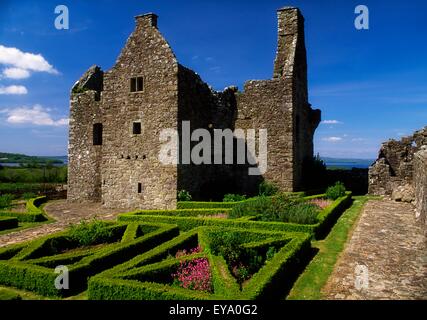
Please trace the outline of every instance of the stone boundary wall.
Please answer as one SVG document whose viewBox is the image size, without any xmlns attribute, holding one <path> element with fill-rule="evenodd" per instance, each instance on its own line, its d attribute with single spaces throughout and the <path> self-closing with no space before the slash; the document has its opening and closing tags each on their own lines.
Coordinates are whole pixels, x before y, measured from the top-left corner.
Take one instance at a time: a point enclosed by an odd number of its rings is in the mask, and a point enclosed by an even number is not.
<svg viewBox="0 0 427 320">
<path fill-rule="evenodd" d="M 427 230 L 427 146 L 424 146 L 421 150 L 414 155 L 414 181 L 415 199 L 416 215 L 418 220 L 425 225 Z"/>
</svg>

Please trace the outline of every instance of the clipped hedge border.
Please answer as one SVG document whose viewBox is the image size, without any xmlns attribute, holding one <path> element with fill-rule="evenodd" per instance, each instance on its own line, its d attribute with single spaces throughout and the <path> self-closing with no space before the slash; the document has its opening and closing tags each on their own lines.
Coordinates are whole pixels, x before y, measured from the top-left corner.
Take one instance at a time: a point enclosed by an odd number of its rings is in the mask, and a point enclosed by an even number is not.
<svg viewBox="0 0 427 320">
<path fill-rule="evenodd" d="M 213 202 L 191 201 L 181 201 L 177 202 L 177 209 L 208 209 L 229 208 L 233 208 L 235 205 L 255 200 L 258 197 L 253 197 L 241 201 L 219 202 Z M 284 194 L 290 197 L 295 198 L 303 198 L 307 196 L 305 195 L 310 195 L 310 198 L 313 193 L 307 192 L 287 192 L 282 194 Z M 320 196 L 318 195 L 313 197 L 316 198 Z M 270 196 L 273 198 L 277 196 Z"/>
<path fill-rule="evenodd" d="M 213 209 L 224 208 L 231 208 L 235 205 L 243 202 L 246 201 L 245 199 L 244 201 L 232 202 L 203 202 L 187 201 L 183 201 L 177 202 L 177 209 L 210 209 L 215 208 Z"/>
<path fill-rule="evenodd" d="M 200 217 L 198 216 L 208 217 L 212 215 L 223 214 L 228 214 L 231 210 L 231 208 L 215 208 L 211 209 L 207 208 L 202 208 L 198 209 L 187 209 L 165 210 L 138 210 L 131 212 L 125 214 L 143 215 L 164 216 L 187 217 Z"/>
<path fill-rule="evenodd" d="M 81 252 L 60 254 L 59 258 L 67 259 L 71 262 L 75 258 L 82 258 L 69 266 L 69 276 L 70 290 L 57 290 L 53 284 L 58 275 L 54 271 L 54 267 L 45 267 L 34 263 L 42 263 L 49 264 L 49 256 L 43 257 L 43 251 L 53 243 L 61 245 L 61 241 L 69 240 L 67 231 L 47 236 L 25 244 L 16 245 L 0 250 L 0 284 L 14 287 L 35 292 L 44 296 L 57 297 L 69 296 L 81 292 L 86 288 L 88 277 L 124 262 L 142 252 L 147 251 L 178 235 L 179 231 L 177 227 L 173 225 L 139 223 L 139 225 L 150 226 L 158 229 L 133 240 L 129 240 L 130 236 L 125 230 L 121 239 L 126 238 L 126 241 L 110 244 L 85 256 Z M 134 229 L 134 224 L 115 223 L 118 228 L 123 227 Z M 52 255 L 51 260 L 59 265 L 58 256 Z"/>
<path fill-rule="evenodd" d="M 0 231 L 16 228 L 18 227 L 18 219 L 14 217 L 0 217 Z"/>
<path fill-rule="evenodd" d="M 310 247 L 310 238 L 309 234 L 275 232 L 262 230 L 252 231 L 241 229 L 199 227 L 183 234 L 123 264 L 92 277 L 89 281 L 88 292 L 89 299 L 96 300 L 185 300 L 203 299 L 228 300 L 269 298 L 269 294 L 283 284 L 277 280 L 283 280 L 283 273 L 287 275 L 292 267 Z M 212 232 L 243 232 L 242 236 L 251 238 L 253 244 L 259 236 L 260 243 L 267 242 L 260 239 L 276 239 L 286 242 L 276 255 L 259 270 L 241 291 L 235 279 L 231 274 L 223 256 L 212 256 L 210 247 L 205 236 L 205 231 Z M 208 259 L 211 268 L 214 293 L 209 293 L 189 290 L 160 283 L 156 283 L 149 280 L 141 282 L 133 279 L 138 279 L 141 274 L 146 277 L 156 279 L 157 274 L 171 273 L 174 267 L 182 261 L 191 260 L 202 257 Z M 177 250 L 194 237 L 198 237 L 198 243 L 204 248 L 204 252 L 194 255 L 177 258 L 165 259 L 170 253 Z"/>
<path fill-rule="evenodd" d="M 13 217 L 17 218 L 19 222 L 39 222 L 46 221 L 47 219 L 43 211 L 40 207 L 43 204 L 47 201 L 47 196 L 41 196 L 36 198 L 31 199 L 26 202 L 26 212 L 18 212 L 4 211 L 0 211 L 0 216 L 7 217 Z"/>
<path fill-rule="evenodd" d="M 346 192 L 346 195 L 337 199 L 329 206 L 321 211 L 318 215 L 318 223 L 314 224 L 303 224 L 276 222 L 253 221 L 246 219 L 223 219 L 204 217 L 204 218 L 192 216 L 185 216 L 173 215 L 179 210 L 165 210 L 159 215 L 150 210 L 141 210 L 122 214 L 118 216 L 118 221 L 143 221 L 155 223 L 161 223 L 174 224 L 178 225 L 181 230 L 187 231 L 200 226 L 212 226 L 234 228 L 242 228 L 250 230 L 264 229 L 276 231 L 289 232 L 301 232 L 308 233 L 317 238 L 321 238 L 330 227 L 336 217 L 340 215 L 351 203 L 352 192 Z M 309 196 L 309 199 L 324 197 L 324 195 Z M 207 209 L 206 211 L 211 210 L 220 213 L 217 209 Z M 184 214 L 185 210 L 180 212 Z"/>
</svg>

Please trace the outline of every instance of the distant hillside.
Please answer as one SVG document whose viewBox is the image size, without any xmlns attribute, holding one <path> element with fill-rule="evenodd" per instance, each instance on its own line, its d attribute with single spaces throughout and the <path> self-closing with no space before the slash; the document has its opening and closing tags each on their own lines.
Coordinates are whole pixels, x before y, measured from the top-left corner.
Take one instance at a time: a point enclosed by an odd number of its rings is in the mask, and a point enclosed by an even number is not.
<svg viewBox="0 0 427 320">
<path fill-rule="evenodd" d="M 22 163 L 26 164 L 33 163 L 43 164 L 47 163 L 58 164 L 62 164 L 65 162 L 61 159 L 64 157 L 47 157 L 31 156 L 20 154 L 8 153 L 4 153 L 0 152 L 0 163 Z"/>
</svg>

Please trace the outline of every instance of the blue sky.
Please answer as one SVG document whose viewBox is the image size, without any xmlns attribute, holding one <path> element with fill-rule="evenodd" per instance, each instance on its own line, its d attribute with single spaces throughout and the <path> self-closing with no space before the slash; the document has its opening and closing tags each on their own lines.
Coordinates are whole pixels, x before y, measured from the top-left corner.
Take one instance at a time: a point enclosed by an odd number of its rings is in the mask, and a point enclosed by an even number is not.
<svg viewBox="0 0 427 320">
<path fill-rule="evenodd" d="M 159 15 L 159 28 L 170 44 L 181 63 L 199 73 L 203 79 L 218 90 L 233 84 L 242 89 L 246 80 L 271 78 L 276 47 L 277 31 L 276 9 L 286 5 L 298 6 L 306 19 L 306 43 L 308 54 L 310 103 L 321 110 L 323 122 L 318 128 L 315 138 L 315 150 L 323 156 L 354 158 L 376 158 L 381 141 L 407 135 L 427 124 L 427 2 L 422 0 L 400 1 L 352 1 L 312 0 L 250 1 L 150 0 L 144 1 L 122 0 L 18 1 L 0 0 L 0 151 L 25 153 L 35 155 L 65 155 L 67 149 L 69 94 L 71 86 L 92 64 L 99 64 L 105 71 L 112 67 L 127 38 L 134 28 L 134 15 L 153 11 Z M 368 5 L 370 13 L 370 30 L 356 30 L 354 8 L 360 4 Z M 60 4 L 68 5 L 70 15 L 70 30 L 56 30 L 54 8 Z"/>
</svg>

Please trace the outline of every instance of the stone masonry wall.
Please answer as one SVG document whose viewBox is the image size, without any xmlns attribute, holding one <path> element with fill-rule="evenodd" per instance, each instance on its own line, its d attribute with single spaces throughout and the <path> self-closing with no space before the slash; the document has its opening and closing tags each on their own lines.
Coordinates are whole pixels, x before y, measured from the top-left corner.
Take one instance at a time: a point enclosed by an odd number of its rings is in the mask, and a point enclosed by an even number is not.
<svg viewBox="0 0 427 320">
<path fill-rule="evenodd" d="M 421 223 L 425 224 L 427 231 L 427 145 L 419 151 L 414 155 L 414 165 L 413 163 L 414 171 L 414 181 L 415 199 L 416 215 Z"/>
<path fill-rule="evenodd" d="M 178 93 L 178 64 L 174 54 L 166 41 L 157 29 L 157 16 L 153 14 L 149 14 L 136 17 L 136 28 L 129 38 L 114 66 L 110 71 L 106 72 L 104 78 L 103 107 L 105 128 L 103 152 L 102 175 L 103 179 L 102 190 L 104 204 L 109 207 L 155 209 L 172 208 L 176 207 L 176 188 L 177 170 L 176 165 L 166 166 L 159 162 L 160 143 L 159 139 L 161 130 L 167 128 L 176 129 L 177 125 Z M 130 78 L 142 76 L 144 83 L 142 92 L 130 92 Z M 142 133 L 137 135 L 132 134 L 133 122 L 142 122 Z M 142 185 L 142 192 L 138 193 L 138 183 Z"/>
<path fill-rule="evenodd" d="M 105 206 L 132 209 L 150 209 L 175 208 L 177 190 L 189 190 L 195 200 L 206 199 L 220 200 L 224 193 L 255 194 L 261 180 L 268 180 L 278 185 L 283 191 L 294 191 L 303 187 L 304 162 L 313 156 L 313 134 L 320 121 L 320 110 L 312 110 L 308 100 L 306 51 L 304 41 L 304 19 L 298 9 L 289 7 L 278 10 L 278 47 L 272 80 L 247 81 L 242 92 L 238 92 L 236 87 L 229 87 L 221 92 L 214 91 L 194 72 L 179 64 L 172 50 L 157 28 L 157 16 L 153 14 L 136 16 L 136 26 L 112 69 L 104 73 L 97 67 L 90 68 L 73 89 L 71 98 L 69 164 L 69 201 L 102 201 Z M 159 140 L 161 129 L 177 129 L 180 138 L 184 135 L 181 129 L 182 121 L 191 121 L 191 132 L 199 128 L 208 129 L 213 137 L 214 129 L 268 129 L 268 168 L 264 176 L 248 176 L 249 164 L 207 165 L 184 164 L 164 165 L 158 159 L 161 144 Z M 95 147 L 92 142 L 93 123 L 103 123 L 103 144 Z M 130 93 L 130 78 L 143 77 L 143 91 Z M 133 122 L 142 123 L 142 134 L 132 134 Z M 181 143 L 179 147 L 180 157 L 183 152 Z"/>
<path fill-rule="evenodd" d="M 102 146 L 97 145 L 93 146 L 93 124 L 102 121 L 101 103 L 99 99 L 102 88 L 103 74 L 99 67 L 94 66 L 89 69 L 75 85 L 72 90 L 70 106 L 70 112 L 68 156 L 68 191 L 67 198 L 71 201 L 75 201 L 80 202 L 82 201 L 101 202 L 101 174 Z"/>
<path fill-rule="evenodd" d="M 382 144 L 377 161 L 369 168 L 369 193 L 375 195 L 386 195 L 391 196 L 398 188 L 405 187 L 411 188 L 413 184 L 413 163 L 414 155 L 422 146 L 427 145 L 427 126 L 425 128 L 414 133 L 412 136 L 404 137 L 399 141 L 394 140 L 390 140 Z"/>
<path fill-rule="evenodd" d="M 292 7 L 286 7 L 278 10 L 278 45 L 274 69 L 273 79 L 262 81 L 250 81 L 246 83 L 244 93 L 237 95 L 238 109 L 236 127 L 245 129 L 250 128 L 261 129 L 268 128 L 268 169 L 263 178 L 276 184 L 284 191 L 293 191 L 303 188 L 303 164 L 306 159 L 311 159 L 313 155 L 313 134 L 320 121 L 320 110 L 312 110 L 308 102 L 307 83 L 307 73 L 306 54 L 304 34 L 304 19 L 299 10 Z"/>
</svg>

